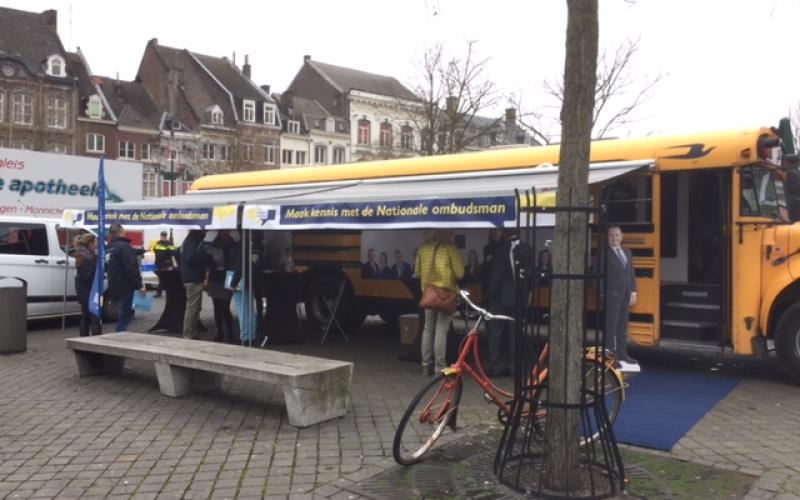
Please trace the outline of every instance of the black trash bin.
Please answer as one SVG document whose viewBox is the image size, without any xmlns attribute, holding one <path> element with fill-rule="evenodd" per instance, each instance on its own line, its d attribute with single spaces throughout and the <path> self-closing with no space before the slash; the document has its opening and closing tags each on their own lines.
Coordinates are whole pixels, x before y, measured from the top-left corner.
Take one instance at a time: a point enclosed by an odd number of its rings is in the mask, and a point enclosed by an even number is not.
<svg viewBox="0 0 800 500">
<path fill-rule="evenodd" d="M 24 352 L 27 348 L 27 306 L 26 302 L 27 296 L 27 285 L 22 279 L 11 277 L 0 277 L 0 315 L 0 353 Z"/>
</svg>

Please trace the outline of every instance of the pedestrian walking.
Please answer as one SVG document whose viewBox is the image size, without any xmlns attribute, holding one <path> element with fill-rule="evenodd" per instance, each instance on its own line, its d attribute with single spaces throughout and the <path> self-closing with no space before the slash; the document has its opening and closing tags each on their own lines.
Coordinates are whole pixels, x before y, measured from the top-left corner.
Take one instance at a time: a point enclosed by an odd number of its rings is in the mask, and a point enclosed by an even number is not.
<svg viewBox="0 0 800 500">
<path fill-rule="evenodd" d="M 108 297 L 117 305 L 118 318 L 115 331 L 120 332 L 127 330 L 133 315 L 133 300 L 134 294 L 138 289 L 142 295 L 146 295 L 146 289 L 143 284 L 138 260 L 135 251 L 130 244 L 130 240 L 126 237 L 124 229 L 120 224 L 112 224 L 109 229 L 109 233 L 111 240 L 108 247 Z"/>
<path fill-rule="evenodd" d="M 76 295 L 81 309 L 81 316 L 79 330 L 80 336 L 98 335 L 102 334 L 100 319 L 89 312 L 89 299 L 96 272 L 98 239 L 94 234 L 86 233 L 75 238 L 74 242 L 76 267 L 75 284 Z"/>
<path fill-rule="evenodd" d="M 205 276 L 210 260 L 206 243 L 204 239 L 204 230 L 191 230 L 185 239 L 180 249 L 180 267 L 181 278 L 186 291 L 186 302 L 183 325 L 183 338 L 197 339 L 197 326 L 201 310 Z"/>
<path fill-rule="evenodd" d="M 419 277 L 424 301 L 426 290 L 431 285 L 441 292 L 458 293 L 457 283 L 463 276 L 465 267 L 459 250 L 452 242 L 453 231 L 449 229 L 438 229 L 431 238 L 420 246 L 415 257 L 415 271 Z M 448 311 L 425 308 L 425 318 L 421 344 L 421 359 L 423 375 L 428 376 L 446 367 L 446 357 L 447 337 L 452 320 L 453 311 Z"/>
<path fill-rule="evenodd" d="M 224 287 L 226 272 L 232 262 L 234 249 L 234 243 L 226 229 L 218 233 L 213 239 L 209 249 L 210 263 L 206 281 L 206 291 L 212 300 L 216 330 L 215 342 L 235 343 L 235 337 L 233 331 L 233 317 L 231 310 L 232 291 Z"/>
</svg>

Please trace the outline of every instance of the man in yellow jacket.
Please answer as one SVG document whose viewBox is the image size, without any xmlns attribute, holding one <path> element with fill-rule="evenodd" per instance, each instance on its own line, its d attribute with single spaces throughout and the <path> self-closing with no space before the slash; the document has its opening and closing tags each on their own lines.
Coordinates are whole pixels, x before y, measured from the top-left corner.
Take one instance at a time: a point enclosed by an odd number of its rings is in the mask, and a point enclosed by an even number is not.
<svg viewBox="0 0 800 500">
<path fill-rule="evenodd" d="M 418 249 L 415 260 L 415 272 L 420 278 L 423 293 L 429 283 L 439 287 L 454 291 L 458 290 L 458 281 L 464 276 L 464 265 L 460 251 L 452 242 L 453 231 L 448 229 L 439 229 Z M 452 320 L 452 315 L 438 311 L 426 309 L 423 333 L 421 343 L 421 358 L 423 375 L 428 376 L 434 374 L 434 365 L 437 372 L 447 367 L 446 358 L 447 336 Z"/>
</svg>

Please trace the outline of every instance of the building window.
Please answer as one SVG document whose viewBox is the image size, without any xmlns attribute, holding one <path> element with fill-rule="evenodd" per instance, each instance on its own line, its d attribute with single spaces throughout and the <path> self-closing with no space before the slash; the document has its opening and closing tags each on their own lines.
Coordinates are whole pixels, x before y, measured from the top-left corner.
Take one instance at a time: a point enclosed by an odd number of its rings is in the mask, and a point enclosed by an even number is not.
<svg viewBox="0 0 800 500">
<path fill-rule="evenodd" d="M 13 107 L 13 122 L 17 124 L 28 125 L 33 125 L 33 99 L 32 95 L 23 93 L 16 93 L 12 95 Z"/>
<path fill-rule="evenodd" d="M 327 160 L 327 146 L 323 145 L 316 145 L 314 149 L 314 162 L 318 164 L 325 164 Z"/>
<path fill-rule="evenodd" d="M 264 104 L 263 110 L 264 118 L 264 123 L 270 125 L 275 125 L 276 123 L 275 110 L 273 106 L 268 104 Z"/>
<path fill-rule="evenodd" d="M 135 143 L 128 141 L 119 141 L 119 158 L 124 159 L 135 159 Z"/>
<path fill-rule="evenodd" d="M 214 125 L 223 125 L 224 121 L 224 117 L 223 113 L 221 109 L 218 105 L 210 106 L 210 122 Z"/>
<path fill-rule="evenodd" d="M 68 154 L 68 146 L 63 143 L 59 143 L 55 142 L 57 143 L 51 143 L 49 149 L 52 152 L 58 154 Z"/>
<path fill-rule="evenodd" d="M 296 154 L 295 161 L 296 159 L 296 164 L 301 165 L 305 165 L 306 163 L 306 152 L 304 151 L 296 151 L 295 154 Z"/>
<path fill-rule="evenodd" d="M 141 149 L 141 159 L 144 161 L 152 161 L 152 157 L 153 145 L 151 144 L 142 144 Z"/>
<path fill-rule="evenodd" d="M 340 164 L 345 162 L 345 153 L 346 155 L 345 149 L 340 147 L 337 147 L 333 149 L 333 161 L 332 163 L 336 164 Z"/>
<path fill-rule="evenodd" d="M 218 145 L 219 151 L 219 160 L 222 161 L 228 161 L 230 158 L 230 148 L 228 145 L 222 144 L 223 145 Z"/>
<path fill-rule="evenodd" d="M 103 119 L 104 113 L 102 102 L 98 95 L 93 95 L 89 97 L 86 113 L 89 117 L 93 119 Z"/>
<path fill-rule="evenodd" d="M 291 134 L 300 134 L 300 122 L 295 120 L 289 120 L 287 123 L 287 132 Z"/>
<path fill-rule="evenodd" d="M 11 142 L 11 146 L 13 149 L 28 150 L 33 150 L 33 146 L 32 141 L 28 140 L 15 140 Z"/>
<path fill-rule="evenodd" d="M 143 174 L 143 197 L 148 198 L 154 198 L 159 196 L 157 190 L 158 184 L 157 173 L 152 170 L 146 169 L 142 172 Z"/>
<path fill-rule="evenodd" d="M 254 146 L 250 144 L 247 144 L 243 145 L 243 161 L 251 162 L 254 160 L 255 152 Z"/>
<path fill-rule="evenodd" d="M 392 147 L 392 130 L 390 124 L 385 122 L 380 124 L 380 147 Z"/>
<path fill-rule="evenodd" d="M 66 76 L 65 66 L 65 62 L 63 58 L 57 55 L 53 55 L 48 58 L 48 64 L 47 73 L 52 76 L 61 77 Z"/>
<path fill-rule="evenodd" d="M 405 124 L 401 129 L 401 148 L 408 151 L 413 149 L 413 131 L 411 127 Z"/>
<path fill-rule="evenodd" d="M 357 143 L 361 145 L 365 145 L 369 144 L 370 134 L 370 123 L 367 119 L 362 119 L 358 121 L 358 130 Z"/>
<path fill-rule="evenodd" d="M 86 139 L 86 148 L 87 152 L 91 152 L 100 153 L 105 152 L 105 140 L 104 135 L 100 134 L 87 134 Z"/>
<path fill-rule="evenodd" d="M 243 100 L 243 120 L 249 122 L 255 122 L 255 101 L 249 100 Z"/>
<path fill-rule="evenodd" d="M 206 143 L 202 145 L 202 158 L 206 160 L 215 160 L 215 145 Z"/>
<path fill-rule="evenodd" d="M 293 151 L 288 149 L 283 149 L 282 152 L 282 164 L 283 164 L 287 165 L 292 164 L 293 155 Z"/>
<path fill-rule="evenodd" d="M 67 128 L 67 102 L 65 99 L 57 97 L 49 97 L 47 101 L 47 109 L 48 127 L 63 129 Z"/>
<path fill-rule="evenodd" d="M 0 93 L 0 122 L 3 122 L 5 117 L 4 118 L 5 104 L 5 93 L 1 92 Z"/>
<path fill-rule="evenodd" d="M 264 163 L 274 165 L 275 163 L 275 144 L 264 144 Z"/>
</svg>

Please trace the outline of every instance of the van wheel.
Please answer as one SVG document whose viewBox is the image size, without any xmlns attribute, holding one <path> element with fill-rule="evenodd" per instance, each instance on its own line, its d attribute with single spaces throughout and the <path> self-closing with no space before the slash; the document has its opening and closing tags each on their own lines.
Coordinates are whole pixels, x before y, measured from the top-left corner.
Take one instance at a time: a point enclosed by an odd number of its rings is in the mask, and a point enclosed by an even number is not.
<svg viewBox="0 0 800 500">
<path fill-rule="evenodd" d="M 796 304 L 785 311 L 776 325 L 775 344 L 777 355 L 784 369 L 794 378 L 795 382 L 800 383 L 800 304 Z"/>
<path fill-rule="evenodd" d="M 335 306 L 342 278 L 328 274 L 323 274 L 313 279 L 307 289 L 305 303 L 306 314 L 308 318 L 319 330 L 324 331 L 330 319 L 330 313 Z M 336 314 L 338 323 L 346 328 L 345 319 L 349 316 L 353 305 L 352 292 L 348 287 L 344 291 L 339 303 Z"/>
<path fill-rule="evenodd" d="M 105 297 L 103 301 L 103 308 L 102 319 L 104 323 L 112 323 L 118 321 L 118 312 L 116 304 L 111 300 Z"/>
</svg>

